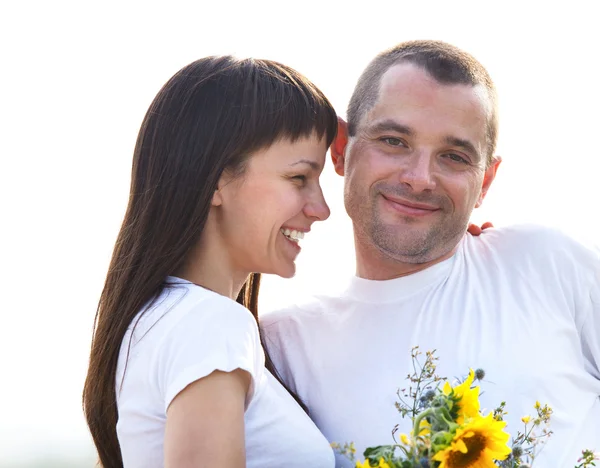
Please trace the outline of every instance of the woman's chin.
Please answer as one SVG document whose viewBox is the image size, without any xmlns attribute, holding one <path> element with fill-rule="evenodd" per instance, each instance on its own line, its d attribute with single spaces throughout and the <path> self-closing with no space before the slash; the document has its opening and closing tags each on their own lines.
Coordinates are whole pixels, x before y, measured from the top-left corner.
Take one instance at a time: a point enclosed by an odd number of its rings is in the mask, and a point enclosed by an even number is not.
<svg viewBox="0 0 600 468">
<path fill-rule="evenodd" d="M 275 274 L 283 278 L 289 279 L 290 278 L 294 277 L 296 272 L 296 266 L 294 262 L 291 262 L 284 265 L 281 265 L 276 269 Z"/>
<path fill-rule="evenodd" d="M 296 273 L 296 267 L 295 260 L 288 258 L 279 258 L 274 261 L 267 263 L 264 262 L 260 265 L 255 265 L 254 271 L 264 274 L 275 275 L 286 279 L 294 277 Z"/>
</svg>

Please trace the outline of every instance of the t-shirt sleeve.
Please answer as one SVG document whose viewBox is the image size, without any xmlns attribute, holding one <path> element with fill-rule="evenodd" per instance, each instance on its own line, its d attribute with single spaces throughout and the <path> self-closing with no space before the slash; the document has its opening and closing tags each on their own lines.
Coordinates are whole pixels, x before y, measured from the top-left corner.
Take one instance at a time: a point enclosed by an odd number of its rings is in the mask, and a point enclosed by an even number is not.
<svg viewBox="0 0 600 468">
<path fill-rule="evenodd" d="M 542 228 L 535 226 L 519 226 L 508 230 L 514 239 L 526 240 L 526 244 L 521 244 L 521 258 L 527 262 L 542 265 L 544 277 L 547 281 L 552 294 L 565 299 L 569 311 L 576 325 L 585 369 L 592 376 L 600 381 L 600 249 L 596 242 L 592 242 L 585 236 L 572 237 L 559 230 Z"/>
<path fill-rule="evenodd" d="M 264 371 L 264 355 L 261 345 L 256 321 L 249 311 L 239 304 L 226 298 L 216 298 L 202 301 L 186 312 L 161 342 L 156 354 L 157 383 L 164 402 L 165 412 L 177 394 L 194 382 L 209 375 L 216 370 L 230 372 L 239 369 L 246 371 L 252 377 L 246 400 L 246 407 L 250 404 Z"/>
<path fill-rule="evenodd" d="M 595 249 L 592 253 L 593 258 L 591 272 L 591 280 L 589 284 L 589 292 L 584 292 L 582 311 L 581 340 L 582 346 L 582 350 L 585 360 L 586 370 L 597 379 L 600 380 L 600 249 Z"/>
</svg>

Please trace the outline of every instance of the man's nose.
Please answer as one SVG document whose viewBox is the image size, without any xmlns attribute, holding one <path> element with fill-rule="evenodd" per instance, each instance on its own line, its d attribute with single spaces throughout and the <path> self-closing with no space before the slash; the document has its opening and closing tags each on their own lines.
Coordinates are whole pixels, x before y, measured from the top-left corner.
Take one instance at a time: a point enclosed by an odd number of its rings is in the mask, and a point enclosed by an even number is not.
<svg viewBox="0 0 600 468">
<path fill-rule="evenodd" d="M 400 173 L 400 181 L 405 184 L 410 186 L 415 192 L 432 191 L 436 185 L 434 175 L 432 169 L 432 162 L 433 156 L 424 152 L 418 152 L 420 153 L 415 153 L 409 157 Z"/>
</svg>

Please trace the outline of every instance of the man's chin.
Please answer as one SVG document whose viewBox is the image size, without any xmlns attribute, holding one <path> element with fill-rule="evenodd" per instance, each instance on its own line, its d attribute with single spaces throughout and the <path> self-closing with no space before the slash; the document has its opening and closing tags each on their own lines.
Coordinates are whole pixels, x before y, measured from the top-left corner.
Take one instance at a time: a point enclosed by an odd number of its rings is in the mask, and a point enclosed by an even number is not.
<svg viewBox="0 0 600 468">
<path fill-rule="evenodd" d="M 454 252 L 458 242 L 445 238 L 438 232 L 415 230 L 408 228 L 400 232 L 396 231 L 393 235 L 383 237 L 379 236 L 373 238 L 373 242 L 388 256 L 399 262 L 411 264 L 423 264 L 432 262 L 449 257 Z"/>
</svg>

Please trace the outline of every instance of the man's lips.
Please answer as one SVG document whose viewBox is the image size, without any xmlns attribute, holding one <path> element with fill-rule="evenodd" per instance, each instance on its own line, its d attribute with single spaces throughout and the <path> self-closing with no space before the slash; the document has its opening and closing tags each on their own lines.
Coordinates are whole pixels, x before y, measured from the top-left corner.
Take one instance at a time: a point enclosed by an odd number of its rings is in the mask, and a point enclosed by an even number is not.
<svg viewBox="0 0 600 468">
<path fill-rule="evenodd" d="M 387 196 L 382 194 L 382 196 L 388 203 L 393 209 L 405 215 L 414 216 L 424 216 L 429 215 L 439 210 L 439 207 L 434 206 L 426 204 L 412 202 L 402 199 L 394 197 Z"/>
</svg>

